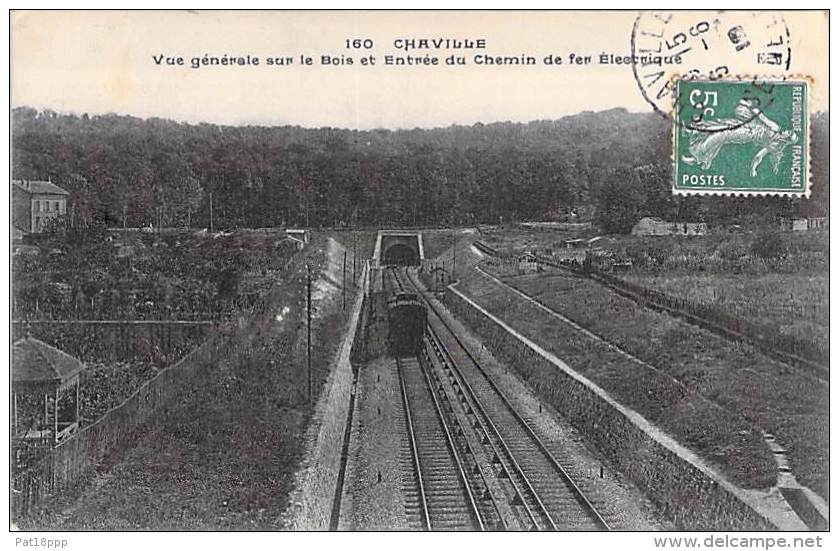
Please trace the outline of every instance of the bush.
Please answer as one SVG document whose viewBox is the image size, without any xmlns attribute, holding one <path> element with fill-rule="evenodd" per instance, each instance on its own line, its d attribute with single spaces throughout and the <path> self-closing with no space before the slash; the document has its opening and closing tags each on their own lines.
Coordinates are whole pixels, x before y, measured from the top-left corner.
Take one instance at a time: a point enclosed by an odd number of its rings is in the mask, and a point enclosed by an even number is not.
<svg viewBox="0 0 839 551">
<path fill-rule="evenodd" d="M 749 251 L 745 244 L 736 240 L 724 240 L 717 245 L 714 252 L 721 259 L 727 261 L 736 261 L 743 257 L 748 255 Z"/>
<path fill-rule="evenodd" d="M 751 252 L 760 258 L 766 260 L 780 258 L 786 253 L 786 247 L 779 233 L 775 231 L 765 231 L 758 234 L 751 244 Z"/>
</svg>

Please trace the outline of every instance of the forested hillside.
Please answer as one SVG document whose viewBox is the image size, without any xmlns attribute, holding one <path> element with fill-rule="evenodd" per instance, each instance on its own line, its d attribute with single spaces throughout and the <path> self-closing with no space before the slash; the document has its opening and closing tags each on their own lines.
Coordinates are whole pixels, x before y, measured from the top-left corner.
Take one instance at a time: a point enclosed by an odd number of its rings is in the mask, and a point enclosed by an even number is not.
<svg viewBox="0 0 839 551">
<path fill-rule="evenodd" d="M 759 221 L 796 213 L 823 215 L 827 208 L 828 114 L 819 114 L 812 119 L 813 198 L 806 201 L 766 198 L 744 200 L 675 198 L 670 195 L 670 124 L 658 115 L 630 113 L 620 109 L 596 113 L 586 112 L 553 121 L 481 124 L 434 129 L 364 131 L 324 128 L 193 125 L 158 119 L 144 120 L 127 116 L 74 116 L 17 107 L 13 112 L 13 178 L 50 179 L 72 192 L 74 224 L 122 225 L 124 213 L 129 227 L 150 224 L 208 226 L 211 197 L 216 228 L 288 225 L 433 225 L 553 219 L 574 215 L 597 222 L 607 231 L 627 231 L 638 217 L 647 215 L 714 222 L 742 221 L 747 215 Z"/>
</svg>

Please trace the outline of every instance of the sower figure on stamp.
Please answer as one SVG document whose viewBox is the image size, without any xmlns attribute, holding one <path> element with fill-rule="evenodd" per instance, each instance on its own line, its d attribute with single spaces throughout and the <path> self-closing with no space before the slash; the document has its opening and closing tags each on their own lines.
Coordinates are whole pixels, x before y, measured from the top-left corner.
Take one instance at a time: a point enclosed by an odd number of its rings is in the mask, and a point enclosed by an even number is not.
<svg viewBox="0 0 839 551">
<path fill-rule="evenodd" d="M 754 144 L 760 147 L 751 164 L 751 176 L 756 178 L 758 168 L 766 155 L 770 155 L 773 172 L 777 174 L 784 149 L 790 144 L 795 142 L 797 138 L 792 130 L 783 131 L 777 123 L 767 117 L 748 100 L 742 99 L 735 109 L 735 117 L 700 121 L 682 129 L 688 135 L 690 156 L 682 156 L 682 161 L 691 165 L 697 164 L 707 170 L 724 146 L 730 144 Z"/>
</svg>

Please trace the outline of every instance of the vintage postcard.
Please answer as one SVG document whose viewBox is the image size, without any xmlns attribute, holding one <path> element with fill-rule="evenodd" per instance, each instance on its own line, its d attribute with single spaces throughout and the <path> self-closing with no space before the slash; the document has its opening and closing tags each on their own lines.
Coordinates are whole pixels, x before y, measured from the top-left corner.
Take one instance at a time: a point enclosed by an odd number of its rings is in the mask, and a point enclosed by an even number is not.
<svg viewBox="0 0 839 551">
<path fill-rule="evenodd" d="M 578 548 L 594 540 L 638 547 L 823 547 L 829 524 L 829 13 L 824 11 L 10 11 L 11 50 L 9 480 L 10 522 L 17 546 L 88 548 L 102 531 L 559 531 L 558 544 Z"/>
</svg>

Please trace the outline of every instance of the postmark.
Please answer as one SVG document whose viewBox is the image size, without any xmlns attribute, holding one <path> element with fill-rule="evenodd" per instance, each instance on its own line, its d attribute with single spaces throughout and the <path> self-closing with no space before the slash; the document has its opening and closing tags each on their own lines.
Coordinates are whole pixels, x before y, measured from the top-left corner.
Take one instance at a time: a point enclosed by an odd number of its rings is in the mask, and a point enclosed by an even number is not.
<svg viewBox="0 0 839 551">
<path fill-rule="evenodd" d="M 632 68 L 636 83 L 645 100 L 660 114 L 670 117 L 673 111 L 673 88 L 676 78 L 707 79 L 712 80 L 730 78 L 740 75 L 773 75 L 781 77 L 790 75 L 793 53 L 790 44 L 789 28 L 781 15 L 770 12 L 673 12 L 652 11 L 641 13 L 634 22 L 631 38 Z M 673 56 L 680 62 L 667 66 L 646 61 L 656 56 Z"/>
<path fill-rule="evenodd" d="M 807 80 L 786 79 L 766 80 L 701 80 L 686 78 L 673 81 L 675 102 L 673 136 L 674 177 L 673 190 L 674 194 L 769 195 L 809 196 L 809 130 L 808 107 L 809 89 Z"/>
</svg>

